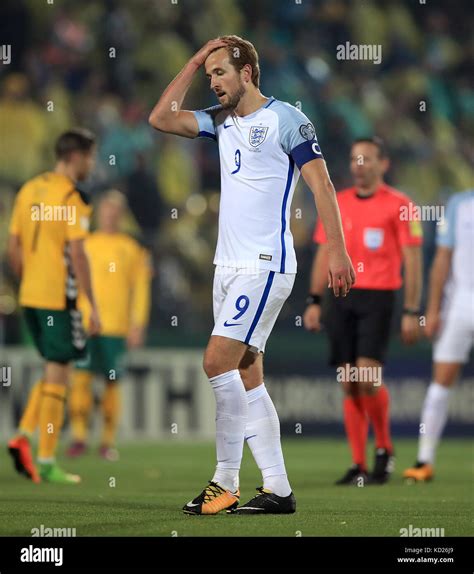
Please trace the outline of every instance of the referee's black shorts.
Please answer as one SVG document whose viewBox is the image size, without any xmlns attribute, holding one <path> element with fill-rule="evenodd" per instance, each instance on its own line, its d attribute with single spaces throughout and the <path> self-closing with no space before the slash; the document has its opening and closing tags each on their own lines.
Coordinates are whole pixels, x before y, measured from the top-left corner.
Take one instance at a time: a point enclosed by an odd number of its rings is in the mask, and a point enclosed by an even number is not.
<svg viewBox="0 0 474 574">
<path fill-rule="evenodd" d="M 335 366 L 348 363 L 355 364 L 356 358 L 365 357 L 384 362 L 389 340 L 392 320 L 395 305 L 396 291 L 389 290 L 352 289 L 346 297 L 335 297 L 332 290 L 328 290 L 324 298 L 322 314 L 322 322 L 329 337 L 330 343 L 330 364 Z"/>
</svg>

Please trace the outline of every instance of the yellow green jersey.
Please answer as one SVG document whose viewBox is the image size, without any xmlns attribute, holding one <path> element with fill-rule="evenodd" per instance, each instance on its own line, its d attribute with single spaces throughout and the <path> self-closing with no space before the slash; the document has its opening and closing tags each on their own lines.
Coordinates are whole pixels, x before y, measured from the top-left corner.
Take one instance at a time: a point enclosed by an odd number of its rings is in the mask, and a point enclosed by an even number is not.
<svg viewBox="0 0 474 574">
<path fill-rule="evenodd" d="M 9 230 L 11 234 L 19 237 L 21 245 L 22 265 L 22 273 L 19 298 L 21 306 L 42 309 L 63 310 L 70 306 L 70 302 L 76 299 L 77 289 L 69 253 L 69 242 L 86 238 L 88 234 L 91 208 L 85 195 L 76 189 L 74 182 L 65 176 L 54 172 L 48 172 L 37 176 L 24 184 L 16 196 Z"/>
<path fill-rule="evenodd" d="M 145 327 L 148 321 L 150 302 L 151 269 L 148 252 L 143 248 L 131 237 L 122 233 L 108 233 L 97 231 L 90 234 L 84 243 L 91 269 L 93 290 L 99 312 L 102 327 L 101 335 L 107 336 L 127 336 L 130 326 Z M 78 305 L 87 324 L 90 308 L 87 300 L 84 294 L 80 293 Z"/>
</svg>

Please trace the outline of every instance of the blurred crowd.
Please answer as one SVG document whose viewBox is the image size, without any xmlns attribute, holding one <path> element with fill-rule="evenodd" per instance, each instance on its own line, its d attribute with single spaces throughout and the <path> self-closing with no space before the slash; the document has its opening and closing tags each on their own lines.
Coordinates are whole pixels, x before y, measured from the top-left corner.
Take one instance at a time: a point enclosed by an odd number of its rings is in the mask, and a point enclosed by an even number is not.
<svg viewBox="0 0 474 574">
<path fill-rule="evenodd" d="M 181 0 L 102 0 L 72 1 L 2 0 L 0 8 L 0 36 L 2 43 L 11 46 L 11 63 L 0 65 L 0 246 L 4 255 L 7 226 L 15 193 L 25 180 L 52 166 L 52 145 L 57 135 L 71 126 L 83 125 L 98 133 L 100 161 L 89 187 L 93 197 L 112 187 L 126 192 L 131 210 L 125 227 L 152 250 L 156 273 L 154 278 L 152 330 L 171 333 L 171 317 L 177 316 L 191 336 L 211 327 L 211 286 L 219 195 L 219 168 L 217 148 L 213 142 L 188 140 L 154 133 L 147 123 L 148 114 L 165 87 L 189 58 L 212 36 L 234 33 L 253 41 L 260 55 L 262 92 L 300 107 L 313 122 L 336 189 L 349 185 L 348 156 L 352 139 L 376 133 L 385 139 L 392 159 L 389 182 L 423 204 L 443 203 L 450 194 L 472 186 L 473 149 L 467 141 L 474 128 L 472 9 L 468 0 L 450 3 L 449 9 L 441 3 L 400 0 Z M 311 258 L 311 233 L 317 216 L 311 196 L 301 183 L 294 202 L 293 228 L 301 273 L 294 292 L 304 297 Z M 383 62 L 337 60 L 336 53 L 338 44 L 381 44 Z M 203 72 L 190 89 L 186 104 L 192 110 L 216 104 Z M 15 282 L 1 256 L 0 314 L 12 316 Z M 20 336 L 15 318 L 7 321 L 12 342 Z"/>
</svg>

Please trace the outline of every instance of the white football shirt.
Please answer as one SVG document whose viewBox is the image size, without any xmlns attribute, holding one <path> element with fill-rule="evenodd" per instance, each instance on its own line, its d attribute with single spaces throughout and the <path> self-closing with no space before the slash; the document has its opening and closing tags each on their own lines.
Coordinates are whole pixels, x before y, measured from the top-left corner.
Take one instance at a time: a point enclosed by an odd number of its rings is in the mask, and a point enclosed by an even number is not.
<svg viewBox="0 0 474 574">
<path fill-rule="evenodd" d="M 472 296 L 474 289 L 473 255 L 474 251 L 474 189 L 457 193 L 450 198 L 447 204 L 445 216 L 437 229 L 437 245 L 453 249 L 453 255 L 450 282 L 450 287 L 456 290 L 469 292 Z"/>
<path fill-rule="evenodd" d="M 272 97 L 260 108 L 251 114 L 240 117 L 220 105 L 194 112 L 199 126 L 199 137 L 206 137 L 218 141 L 221 169 L 221 192 L 217 248 L 214 260 L 215 265 L 240 269 L 262 269 L 285 273 L 296 273 L 297 268 L 296 257 L 289 223 L 292 198 L 303 165 L 309 161 L 323 157 L 317 141 L 314 127 L 306 116 L 295 107 Z"/>
</svg>

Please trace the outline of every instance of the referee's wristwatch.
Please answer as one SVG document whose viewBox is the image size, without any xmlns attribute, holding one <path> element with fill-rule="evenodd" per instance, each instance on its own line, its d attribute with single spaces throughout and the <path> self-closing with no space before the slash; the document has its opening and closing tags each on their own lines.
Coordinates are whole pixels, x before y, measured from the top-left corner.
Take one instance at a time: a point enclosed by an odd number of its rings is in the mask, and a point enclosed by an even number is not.
<svg viewBox="0 0 474 574">
<path fill-rule="evenodd" d="M 420 309 L 406 308 L 405 306 L 403 309 L 403 315 L 407 315 L 412 316 L 419 317 L 421 312 Z"/>
<path fill-rule="evenodd" d="M 309 294 L 306 299 L 306 304 L 307 306 L 312 305 L 321 305 L 321 299 L 322 299 L 321 295 L 317 294 Z"/>
</svg>

